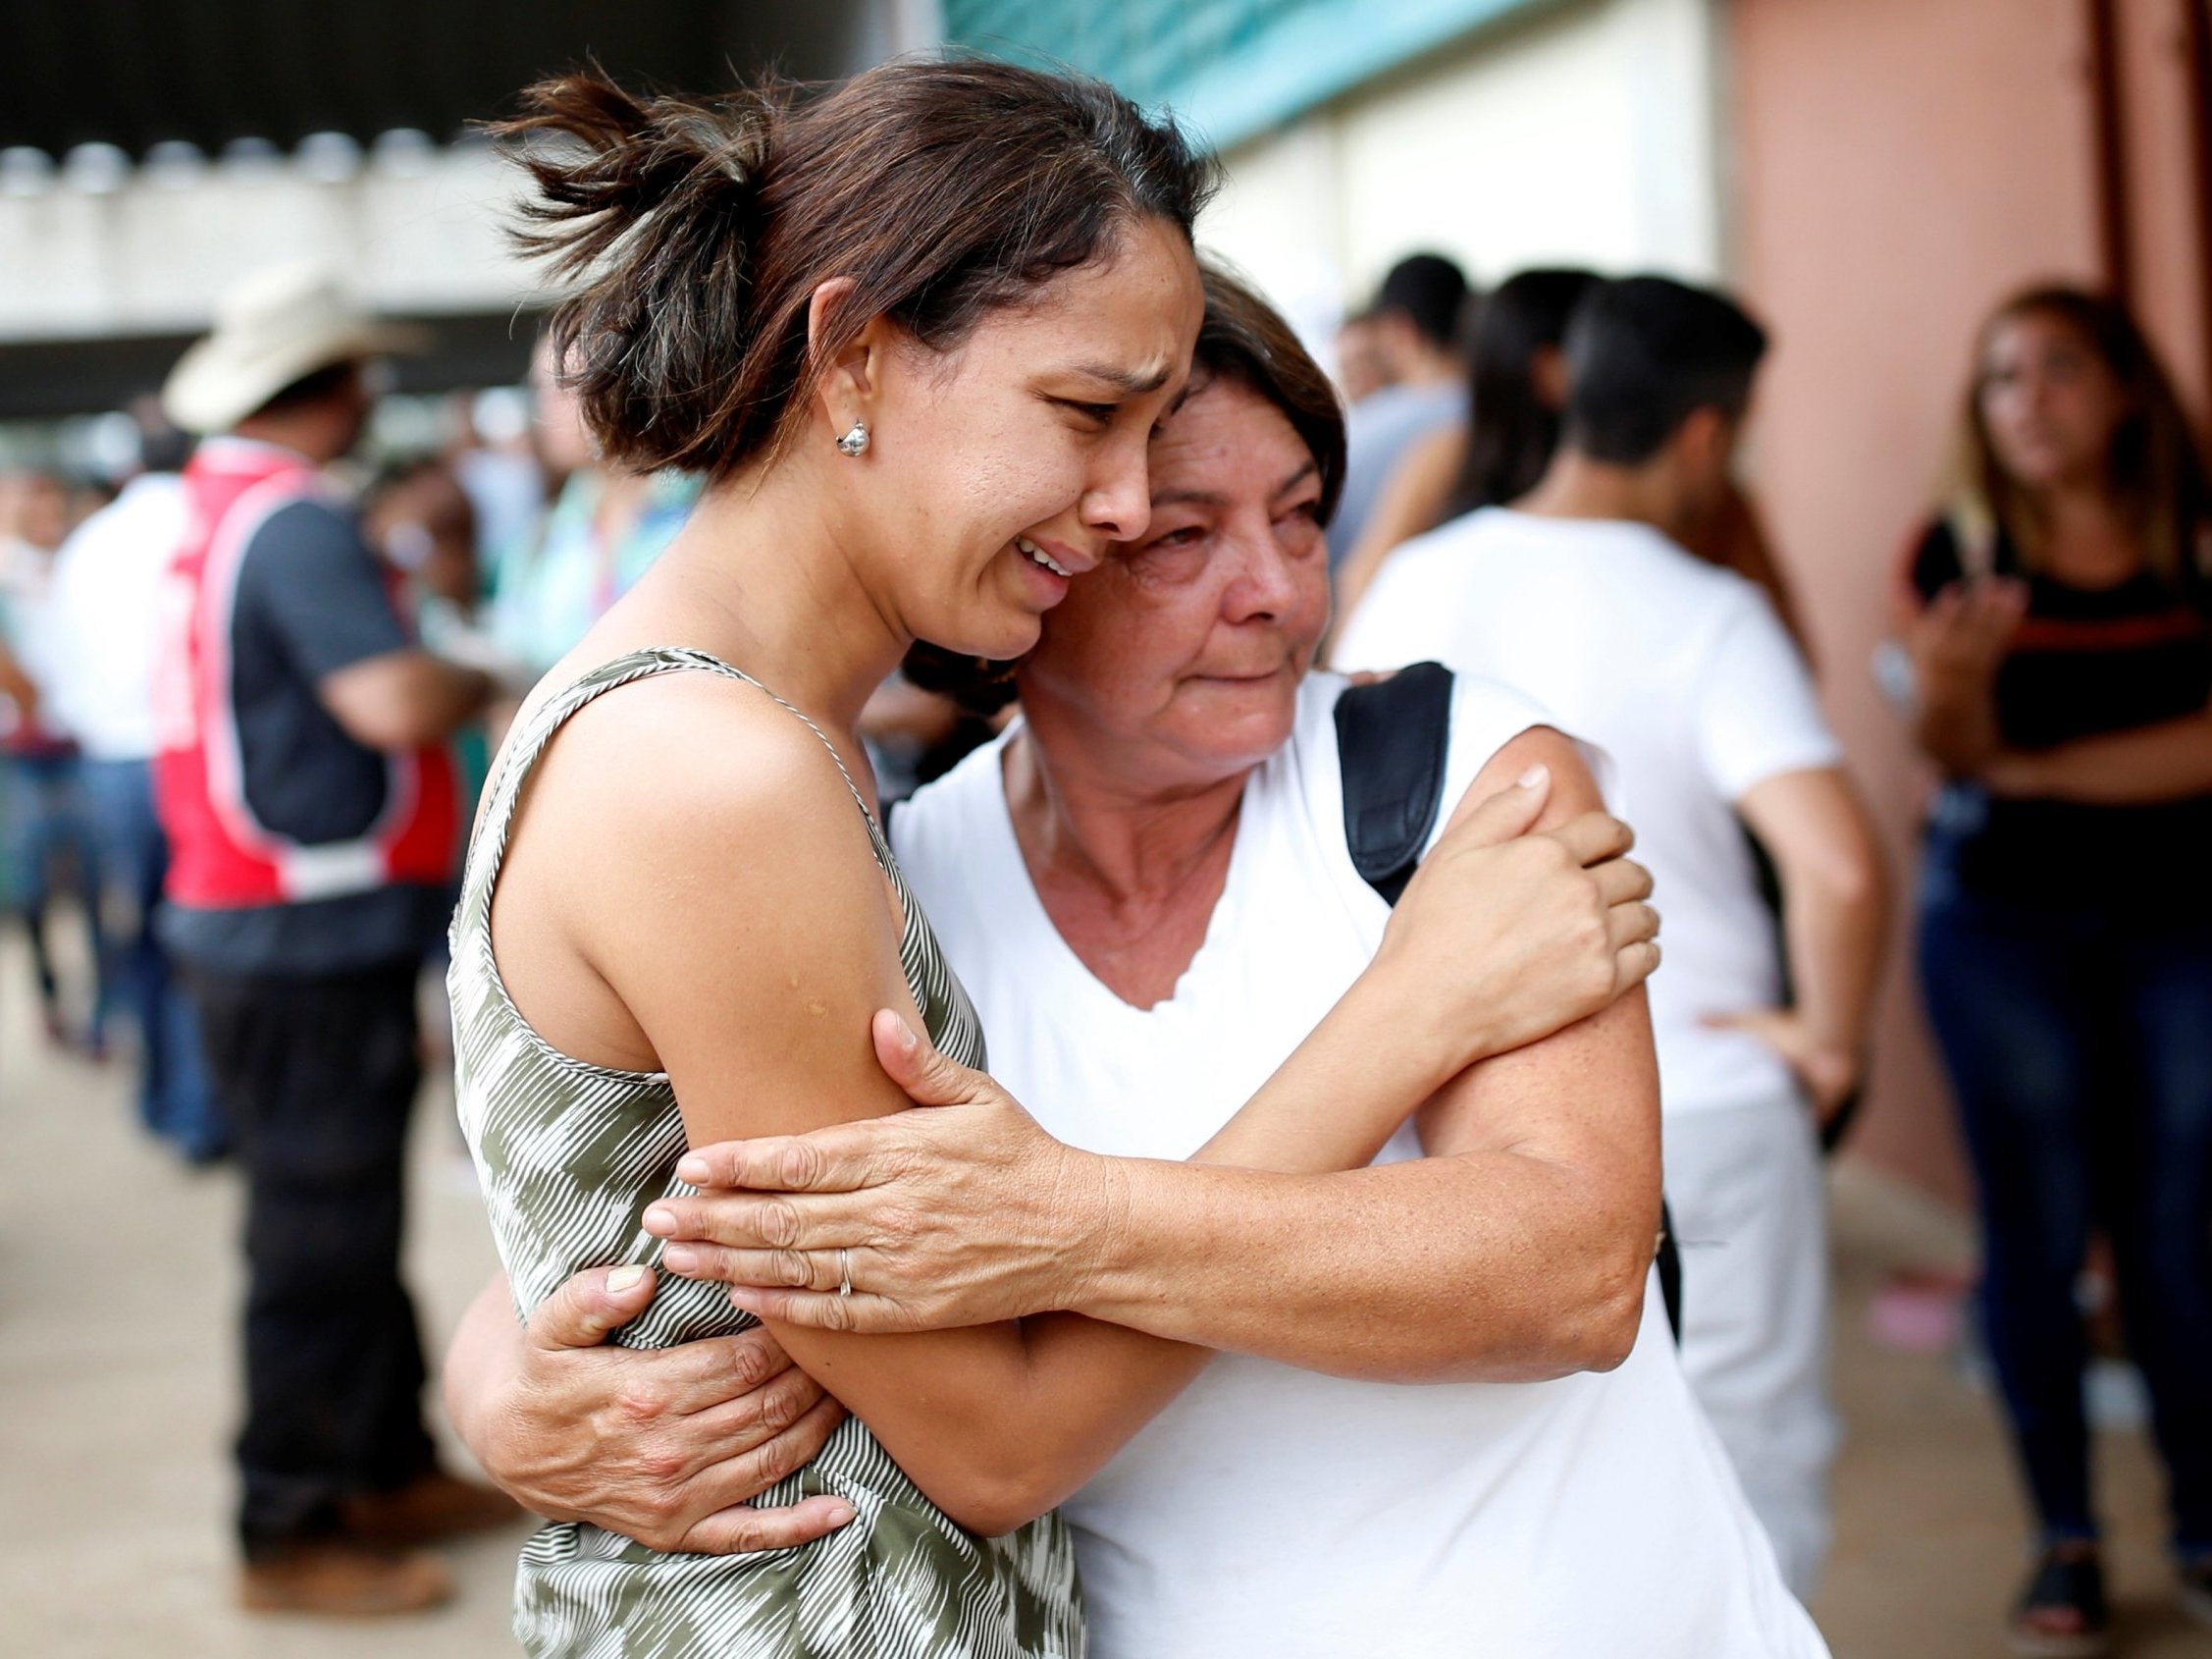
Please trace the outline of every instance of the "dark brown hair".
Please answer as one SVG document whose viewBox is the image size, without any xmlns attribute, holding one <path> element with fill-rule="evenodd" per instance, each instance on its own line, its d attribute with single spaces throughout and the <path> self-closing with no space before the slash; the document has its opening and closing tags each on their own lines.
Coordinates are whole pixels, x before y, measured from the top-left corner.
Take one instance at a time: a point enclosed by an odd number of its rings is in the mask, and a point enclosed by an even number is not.
<svg viewBox="0 0 2212 1659">
<path fill-rule="evenodd" d="M 1151 215 L 1188 232 L 1214 182 L 1213 169 L 1170 123 L 1154 123 L 1105 83 L 977 58 L 885 64 L 827 89 L 767 81 L 710 102 L 635 96 L 595 73 L 571 75 L 527 89 L 523 114 L 491 130 L 512 143 L 538 188 L 518 240 L 579 287 L 553 314 L 552 339 L 588 422 L 609 459 L 637 470 L 678 466 L 723 477 L 774 445 L 826 363 L 875 316 L 888 317 L 929 349 L 953 348 L 991 308 L 1019 302 L 1054 275 L 1109 256 L 1124 226 Z M 816 288 L 840 276 L 856 285 L 810 352 L 807 316 Z"/>
<path fill-rule="evenodd" d="M 1333 516 L 1343 490 L 1346 460 L 1345 419 L 1334 383 L 1298 340 L 1290 325 L 1242 279 L 1211 259 L 1200 262 L 1206 306 L 1193 353 L 1192 390 L 1214 377 L 1230 379 L 1279 408 L 1313 455 L 1321 486 L 1318 517 L 1325 527 Z M 904 670 L 914 683 L 949 696 L 974 713 L 992 714 L 1013 701 L 1016 662 L 973 658 L 919 641 L 909 652 Z"/>
<path fill-rule="evenodd" d="M 2107 462 L 2108 487 L 2135 524 L 2148 569 L 2170 586 L 2195 586 L 2208 575 L 2206 540 L 2212 537 L 2212 486 L 2201 450 L 2168 373 L 2128 308 L 2115 298 L 2065 285 L 2045 285 L 2019 293 L 1994 311 L 1977 335 L 1975 364 L 1961 419 L 1954 515 L 1968 523 L 2002 530 L 2027 565 L 2035 566 L 2045 530 L 2032 501 L 1998 461 L 1981 413 L 1982 362 L 1996 330 L 2029 314 L 2050 317 L 2072 330 L 2103 361 L 2120 388 L 2126 409 L 2113 432 Z"/>
<path fill-rule="evenodd" d="M 1699 288 L 1660 276 L 1643 275 L 1597 283 L 1574 307 L 1563 344 L 1569 383 L 1560 440 L 1594 459 L 1612 466 L 1637 467 L 1651 460 L 1699 409 L 1712 406 L 1733 420 L 1743 416 L 1767 341 L 1765 333 L 1729 295 L 1715 289 Z"/>
<path fill-rule="evenodd" d="M 1333 517 L 1342 494 L 1346 462 L 1345 420 L 1334 383 L 1302 345 L 1289 323 L 1241 277 L 1210 258 L 1201 264 L 1206 308 L 1193 354 L 1194 385 L 1209 377 L 1226 377 L 1278 407 L 1314 456 L 1322 488 L 1318 516 L 1325 527 Z"/>
<path fill-rule="evenodd" d="M 1601 279 L 1593 272 L 1570 268 L 1539 268 L 1512 275 L 1479 302 L 1469 337 L 1469 431 L 1459 472 L 1442 516 L 1447 519 L 1481 507 L 1506 505 L 1533 490 L 1554 457 L 1563 411 L 1546 401 L 1536 384 L 1535 367 L 1544 350 L 1560 351 L 1575 306 Z"/>
</svg>

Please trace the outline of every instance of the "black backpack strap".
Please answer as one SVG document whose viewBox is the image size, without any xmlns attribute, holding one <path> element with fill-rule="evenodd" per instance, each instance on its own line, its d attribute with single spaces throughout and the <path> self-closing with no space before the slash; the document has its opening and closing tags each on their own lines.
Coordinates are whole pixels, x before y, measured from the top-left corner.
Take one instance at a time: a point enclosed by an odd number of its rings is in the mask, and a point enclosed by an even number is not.
<svg viewBox="0 0 2212 1659">
<path fill-rule="evenodd" d="M 1453 675 L 1439 663 L 1426 662 L 1403 669 L 1387 680 L 1346 688 L 1336 707 L 1346 844 L 1356 871 L 1388 903 L 1395 906 L 1408 883 L 1441 811 L 1449 730 Z M 1670 1327 L 1678 1345 L 1681 1333 L 1682 1269 L 1671 1217 L 1663 1204 L 1656 1265 Z"/>
<path fill-rule="evenodd" d="M 1395 906 L 1415 868 L 1439 815 L 1448 742 L 1453 674 L 1440 664 L 1427 661 L 1402 669 L 1388 679 L 1345 689 L 1336 706 L 1347 848 L 1360 877 Z"/>
<path fill-rule="evenodd" d="M 1657 1248 L 1656 1262 L 1665 1312 L 1675 1344 L 1679 1349 L 1682 1337 L 1683 1276 L 1681 1257 L 1670 1210 L 1662 1193 L 1660 1227 Z"/>
</svg>

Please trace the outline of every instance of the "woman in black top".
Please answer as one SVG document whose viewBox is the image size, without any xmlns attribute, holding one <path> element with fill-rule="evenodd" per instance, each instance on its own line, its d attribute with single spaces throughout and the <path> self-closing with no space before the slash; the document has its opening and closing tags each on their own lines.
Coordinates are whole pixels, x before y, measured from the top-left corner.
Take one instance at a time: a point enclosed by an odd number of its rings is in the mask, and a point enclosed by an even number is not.
<svg viewBox="0 0 2212 1659">
<path fill-rule="evenodd" d="M 2049 288 L 2014 298 L 1985 325 L 1965 417 L 1961 490 L 1909 559 L 1906 632 L 1915 667 L 1917 740 L 1946 776 L 1931 817 L 1920 902 L 1919 952 L 1924 997 L 1957 1096 L 1980 1194 L 1987 1340 L 2040 1525 L 2039 1559 L 2012 1625 L 2016 1649 L 2054 1656 L 2101 1652 L 2108 1625 L 2091 1510 L 2081 1378 L 2087 1349 L 2074 1292 L 2092 1229 L 2110 1236 L 2131 1347 L 2150 1389 L 2158 1446 L 2169 1472 L 2184 1605 L 2212 1623 L 2212 891 L 2194 863 L 2212 844 L 2212 507 L 2203 461 L 2166 377 L 2129 315 L 2110 299 Z"/>
</svg>

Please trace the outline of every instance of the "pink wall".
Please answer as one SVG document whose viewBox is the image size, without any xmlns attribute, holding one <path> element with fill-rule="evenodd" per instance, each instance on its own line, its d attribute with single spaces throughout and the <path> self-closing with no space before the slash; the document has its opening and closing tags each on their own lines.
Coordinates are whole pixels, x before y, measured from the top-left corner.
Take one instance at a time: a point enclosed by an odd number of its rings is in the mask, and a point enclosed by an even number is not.
<svg viewBox="0 0 2212 1659">
<path fill-rule="evenodd" d="M 2096 280 L 2097 248 L 2089 98 L 2078 0 L 1733 0 L 1730 38 L 1736 183 L 1735 266 L 1742 287 L 1776 338 L 1758 411 L 1752 467 L 1783 557 L 1804 597 L 1830 714 L 1884 828 L 1902 884 L 1910 881 L 1912 832 L 1926 781 L 1869 675 L 1869 655 L 1885 630 L 1891 570 L 1904 539 L 1926 513 L 1977 321 L 2006 291 L 2037 277 Z M 1966 1191 L 1946 1099 L 1919 1015 L 1906 942 L 1909 905 L 1902 902 L 1875 1074 L 1856 1151 L 1954 1199 Z"/>
<path fill-rule="evenodd" d="M 2135 309 L 2160 346 L 2200 421 L 2212 410 L 2212 385 L 2207 385 L 2208 348 L 2198 273 L 2200 219 L 2192 191 L 2193 168 L 2184 9 L 2208 0 L 2121 0 L 2118 8 L 2119 65 L 2123 86 L 2123 138 L 2130 184 L 2128 197 Z"/>
</svg>

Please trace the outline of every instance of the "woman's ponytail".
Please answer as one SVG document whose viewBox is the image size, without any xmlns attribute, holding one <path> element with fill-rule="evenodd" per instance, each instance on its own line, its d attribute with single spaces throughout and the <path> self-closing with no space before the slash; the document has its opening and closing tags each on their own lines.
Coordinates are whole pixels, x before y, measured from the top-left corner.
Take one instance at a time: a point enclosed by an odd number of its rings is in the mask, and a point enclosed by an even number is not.
<svg viewBox="0 0 2212 1659">
<path fill-rule="evenodd" d="M 514 240 L 573 289 L 555 309 L 551 326 L 553 347 L 588 423 L 608 458 L 631 469 L 710 468 L 716 462 L 758 321 L 752 304 L 760 192 L 783 108 L 770 93 L 744 90 L 710 104 L 634 96 L 596 74 L 576 74 L 536 83 L 523 94 L 523 114 L 490 130 L 517 146 L 517 159 L 536 187 Z"/>
</svg>

